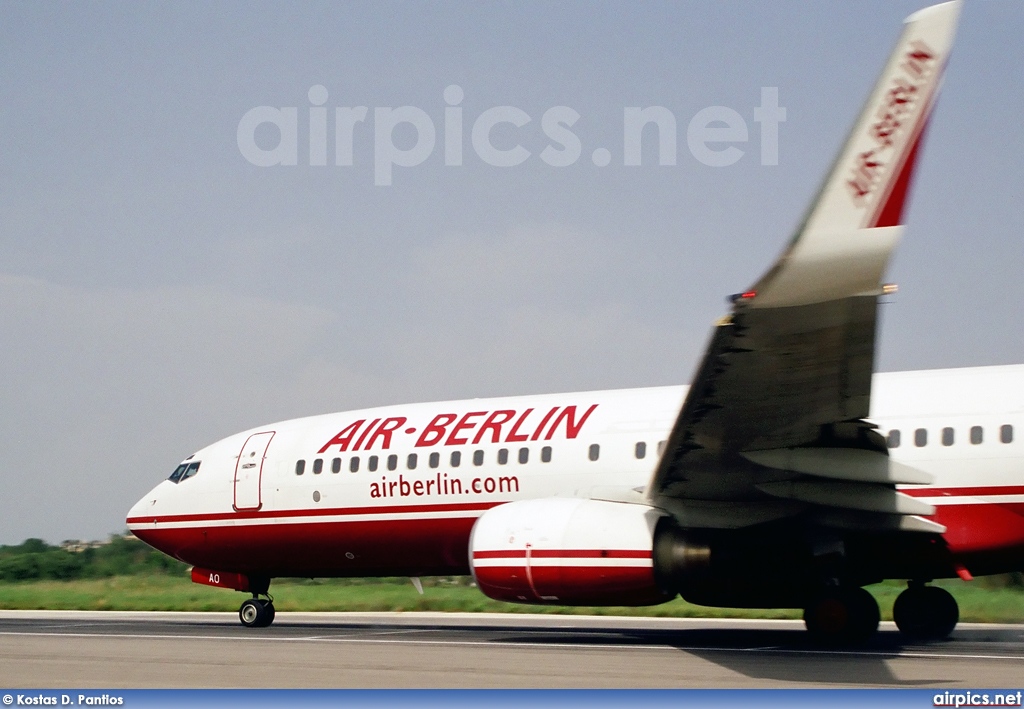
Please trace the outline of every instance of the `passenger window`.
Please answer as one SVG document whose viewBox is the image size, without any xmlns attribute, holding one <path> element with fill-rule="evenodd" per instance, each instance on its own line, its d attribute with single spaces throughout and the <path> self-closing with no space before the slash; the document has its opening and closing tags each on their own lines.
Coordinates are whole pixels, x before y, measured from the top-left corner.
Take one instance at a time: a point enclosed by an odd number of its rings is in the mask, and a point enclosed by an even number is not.
<svg viewBox="0 0 1024 709">
<path fill-rule="evenodd" d="M 429 457 L 429 468 L 439 468 L 439 461 L 440 457 L 438 452 L 432 452 Z"/>
<path fill-rule="evenodd" d="M 305 460 L 297 460 L 295 468 L 295 475 L 300 476 L 304 474 L 305 466 Z"/>
<path fill-rule="evenodd" d="M 973 426 L 970 430 L 970 442 L 975 445 L 981 444 L 983 441 L 983 428 L 980 426 Z"/>
<path fill-rule="evenodd" d="M 664 452 L 667 442 L 668 441 L 659 441 L 657 445 L 657 452 L 660 457 Z"/>
<path fill-rule="evenodd" d="M 418 460 L 417 454 L 412 453 L 407 456 L 407 469 L 411 470 L 415 470 L 417 466 Z"/>
<path fill-rule="evenodd" d="M 591 444 L 589 448 L 588 456 L 591 461 L 597 461 L 599 457 L 600 452 L 600 448 L 599 444 Z"/>
<path fill-rule="evenodd" d="M 544 446 L 541 450 L 541 460 L 543 463 L 547 463 L 551 462 L 552 454 L 552 446 Z"/>
<path fill-rule="evenodd" d="M 333 458 L 331 468 L 332 473 L 336 474 L 340 472 L 341 468 L 341 458 Z"/>
<path fill-rule="evenodd" d="M 479 466 L 483 465 L 484 459 L 484 450 L 476 450 L 473 454 L 473 463 L 475 466 Z"/>
<path fill-rule="evenodd" d="M 456 468 L 460 466 L 461 462 L 461 451 L 452 451 L 450 458 L 450 467 Z"/>
<path fill-rule="evenodd" d="M 181 476 L 181 480 L 183 481 L 197 474 L 200 464 L 199 462 L 194 462 L 189 464 Z"/>
<path fill-rule="evenodd" d="M 506 465 L 508 461 L 508 449 L 503 448 L 499 450 L 497 456 L 497 461 L 499 465 Z"/>
<path fill-rule="evenodd" d="M 950 427 L 946 427 L 942 429 L 942 437 L 941 441 L 943 446 L 952 446 L 954 443 L 954 429 Z"/>
<path fill-rule="evenodd" d="M 313 466 L 313 473 L 318 474 L 322 473 L 323 467 L 323 460 L 319 458 L 314 461 Z"/>
<path fill-rule="evenodd" d="M 923 447 L 927 445 L 927 430 L 923 428 L 915 429 L 915 446 L 919 447 Z"/>
<path fill-rule="evenodd" d="M 525 447 L 521 447 L 518 452 L 518 462 L 521 464 L 526 464 L 529 459 L 529 448 Z"/>
<path fill-rule="evenodd" d="M 887 447 L 891 449 L 899 447 L 901 442 L 901 433 L 899 429 L 893 429 L 889 431 L 887 438 Z"/>
<path fill-rule="evenodd" d="M 357 455 L 350 458 L 350 462 L 349 466 L 350 472 L 355 473 L 359 470 L 360 459 Z"/>
<path fill-rule="evenodd" d="M 389 471 L 393 471 L 397 469 L 398 459 L 396 454 L 392 454 L 387 457 L 387 468 Z"/>
<path fill-rule="evenodd" d="M 379 459 L 377 455 L 373 455 L 368 457 L 368 470 L 371 472 L 375 472 L 378 468 L 379 463 Z"/>
<path fill-rule="evenodd" d="M 646 456 L 646 442 L 637 442 L 635 446 L 635 457 L 638 459 L 644 459 Z"/>
<path fill-rule="evenodd" d="M 1013 429 L 1012 425 L 1002 425 L 1000 429 L 1000 439 L 1002 443 L 1007 444 L 1013 442 Z"/>
</svg>

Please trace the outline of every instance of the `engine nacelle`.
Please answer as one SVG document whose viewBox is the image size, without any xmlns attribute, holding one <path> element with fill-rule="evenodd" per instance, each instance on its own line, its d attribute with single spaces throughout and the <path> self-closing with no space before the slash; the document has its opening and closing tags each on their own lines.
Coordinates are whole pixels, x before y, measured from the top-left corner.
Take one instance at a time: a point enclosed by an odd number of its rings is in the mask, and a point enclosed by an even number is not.
<svg viewBox="0 0 1024 709">
<path fill-rule="evenodd" d="M 547 498 L 509 503 L 488 510 L 476 522 L 470 540 L 470 563 L 476 583 L 482 592 L 493 599 L 521 603 L 571 605 L 651 605 L 671 600 L 675 594 L 661 589 L 655 574 L 653 549 L 656 529 L 665 513 L 650 506 L 571 498 Z"/>
</svg>

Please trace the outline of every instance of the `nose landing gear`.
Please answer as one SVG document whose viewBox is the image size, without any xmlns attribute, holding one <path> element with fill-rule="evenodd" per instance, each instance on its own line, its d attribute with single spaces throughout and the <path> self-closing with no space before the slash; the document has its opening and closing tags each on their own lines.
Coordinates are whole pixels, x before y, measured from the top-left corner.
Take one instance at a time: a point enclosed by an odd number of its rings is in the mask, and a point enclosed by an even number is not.
<svg viewBox="0 0 1024 709">
<path fill-rule="evenodd" d="M 242 624 L 247 627 L 268 627 L 273 621 L 276 615 L 272 597 L 267 595 L 266 599 L 262 599 L 254 593 L 254 597 L 243 602 L 239 610 L 239 618 Z"/>
</svg>

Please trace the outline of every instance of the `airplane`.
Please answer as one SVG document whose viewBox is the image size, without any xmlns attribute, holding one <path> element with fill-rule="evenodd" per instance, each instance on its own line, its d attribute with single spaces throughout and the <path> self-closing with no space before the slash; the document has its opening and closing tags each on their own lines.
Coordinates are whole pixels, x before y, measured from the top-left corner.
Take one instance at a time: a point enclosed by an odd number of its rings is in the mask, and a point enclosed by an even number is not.
<svg viewBox="0 0 1024 709">
<path fill-rule="evenodd" d="M 636 606 L 666 602 L 678 596 L 705 606 L 800 609 L 812 637 L 827 643 L 861 643 L 879 628 L 879 606 L 864 586 L 890 578 L 908 581 L 892 609 L 898 629 L 913 639 L 945 638 L 959 622 L 956 600 L 932 580 L 1008 572 L 1024 569 L 1024 457 L 1020 440 L 1024 403 L 1024 365 L 877 374 L 873 372 L 878 303 L 890 289 L 881 279 L 901 232 L 910 183 L 953 40 L 961 0 L 913 13 L 852 131 L 801 224 L 780 257 L 750 289 L 731 297 L 729 313 L 716 323 L 691 385 L 386 406 L 279 422 L 238 433 L 195 452 L 128 511 L 127 526 L 142 541 L 193 566 L 192 581 L 248 593 L 238 612 L 245 627 L 268 627 L 276 615 L 269 588 L 272 578 L 471 575 L 479 589 L 492 599 L 531 604 Z"/>
</svg>

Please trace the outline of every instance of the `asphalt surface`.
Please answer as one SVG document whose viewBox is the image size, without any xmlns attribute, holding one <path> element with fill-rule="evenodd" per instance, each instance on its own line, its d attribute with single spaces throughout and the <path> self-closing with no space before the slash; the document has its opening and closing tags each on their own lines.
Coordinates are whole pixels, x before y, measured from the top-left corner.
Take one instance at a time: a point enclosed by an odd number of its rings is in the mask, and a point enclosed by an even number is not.
<svg viewBox="0 0 1024 709">
<path fill-rule="evenodd" d="M 948 641 L 928 644 L 906 643 L 891 623 L 885 623 L 873 641 L 857 649 L 833 650 L 812 646 L 798 621 L 691 620 L 527 615 L 279 613 L 272 628 L 244 629 L 234 614 L 0 611 L 0 689 L 28 688 L 265 687 L 455 688 L 460 687 L 717 687 L 740 688 L 789 687 L 1024 687 L 1024 626 L 963 624 Z"/>
</svg>

